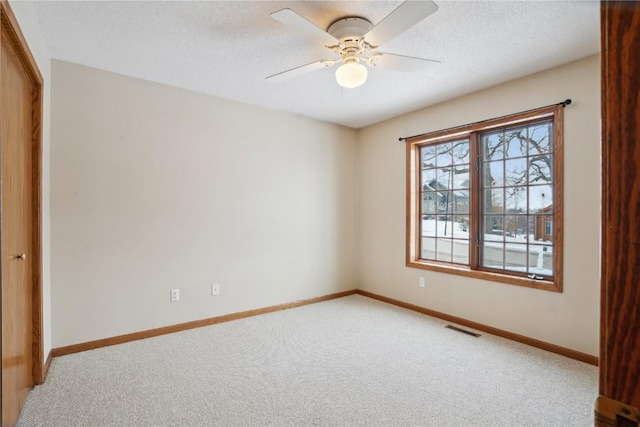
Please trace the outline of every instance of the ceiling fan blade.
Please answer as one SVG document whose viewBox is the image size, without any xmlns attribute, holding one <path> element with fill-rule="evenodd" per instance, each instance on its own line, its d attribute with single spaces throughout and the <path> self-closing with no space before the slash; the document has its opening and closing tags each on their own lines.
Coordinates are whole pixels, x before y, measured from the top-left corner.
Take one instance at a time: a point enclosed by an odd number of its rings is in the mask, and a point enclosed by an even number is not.
<svg viewBox="0 0 640 427">
<path fill-rule="evenodd" d="M 270 16 L 281 23 L 287 26 L 295 29 L 326 46 L 329 46 L 339 44 L 339 40 L 334 37 L 314 24 L 292 10 L 287 8 L 270 14 Z"/>
<path fill-rule="evenodd" d="M 369 60 L 371 66 L 379 68 L 385 68 L 394 69 L 400 71 L 413 72 L 428 71 L 440 64 L 440 61 L 392 54 L 382 53 L 375 53 Z"/>
<path fill-rule="evenodd" d="M 369 31 L 364 37 L 367 42 L 372 45 L 378 47 L 400 34 L 437 11 L 438 7 L 432 0 L 425 0 L 423 1 L 406 1 L 400 5 Z"/>
<path fill-rule="evenodd" d="M 277 83 L 283 81 L 320 69 L 329 67 L 335 64 L 336 61 L 332 60 L 321 60 L 301 66 L 270 76 L 265 79 L 266 80 L 273 83 Z"/>
</svg>

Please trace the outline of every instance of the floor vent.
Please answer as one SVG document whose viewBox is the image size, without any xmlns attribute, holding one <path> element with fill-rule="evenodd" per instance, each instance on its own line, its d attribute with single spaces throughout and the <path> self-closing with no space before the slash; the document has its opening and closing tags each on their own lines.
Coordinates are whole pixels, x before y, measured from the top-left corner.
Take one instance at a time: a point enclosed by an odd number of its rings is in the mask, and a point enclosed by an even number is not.
<svg viewBox="0 0 640 427">
<path fill-rule="evenodd" d="M 445 327 L 471 336 L 476 337 L 480 337 L 480 334 L 466 330 L 463 329 L 452 325 L 446 325 Z"/>
</svg>

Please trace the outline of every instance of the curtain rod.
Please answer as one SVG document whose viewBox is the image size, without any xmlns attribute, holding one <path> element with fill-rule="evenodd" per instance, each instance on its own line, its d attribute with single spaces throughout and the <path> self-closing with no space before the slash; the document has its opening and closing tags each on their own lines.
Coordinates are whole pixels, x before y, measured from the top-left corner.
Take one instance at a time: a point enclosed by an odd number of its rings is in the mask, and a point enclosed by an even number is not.
<svg viewBox="0 0 640 427">
<path fill-rule="evenodd" d="M 518 113 L 502 116 L 495 118 L 478 121 L 472 124 L 480 124 L 486 122 L 510 117 L 516 115 L 523 114 L 534 111 L 553 106 L 560 105 L 564 107 L 568 106 L 572 103 L 572 99 L 567 99 L 563 101 L 555 104 L 551 104 L 544 107 L 540 107 L 528 110 Z M 398 141 L 403 142 L 407 140 L 407 139 L 424 136 L 429 134 L 433 132 L 424 133 L 415 135 L 408 137 L 400 137 Z M 464 125 L 456 126 L 441 130 L 440 132 L 444 132 L 458 128 L 464 127 L 470 125 L 468 124 Z"/>
</svg>

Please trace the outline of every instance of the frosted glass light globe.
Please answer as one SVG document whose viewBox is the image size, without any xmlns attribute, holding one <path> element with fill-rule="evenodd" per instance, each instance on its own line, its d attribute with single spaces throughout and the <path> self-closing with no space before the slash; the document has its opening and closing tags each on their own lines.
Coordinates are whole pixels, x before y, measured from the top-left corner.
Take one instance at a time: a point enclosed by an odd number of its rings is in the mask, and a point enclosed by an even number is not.
<svg viewBox="0 0 640 427">
<path fill-rule="evenodd" d="M 336 72 L 336 80 L 339 85 L 346 88 L 355 88 L 360 86 L 366 82 L 368 71 L 366 67 L 356 62 L 351 62 L 341 65 Z"/>
</svg>

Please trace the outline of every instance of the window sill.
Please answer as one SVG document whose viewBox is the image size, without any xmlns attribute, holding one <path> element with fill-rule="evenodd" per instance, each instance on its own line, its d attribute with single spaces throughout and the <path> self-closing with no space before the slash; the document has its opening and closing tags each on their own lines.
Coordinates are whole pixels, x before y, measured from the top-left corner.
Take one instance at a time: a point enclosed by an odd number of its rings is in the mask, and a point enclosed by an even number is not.
<svg viewBox="0 0 640 427">
<path fill-rule="evenodd" d="M 556 281 L 542 280 L 536 280 L 523 277 L 484 271 L 475 270 L 462 266 L 458 266 L 442 263 L 426 261 L 409 260 L 405 263 L 407 267 L 415 268 L 469 277 L 484 280 L 509 284 L 555 292 L 562 292 L 562 283 L 556 277 Z"/>
</svg>

